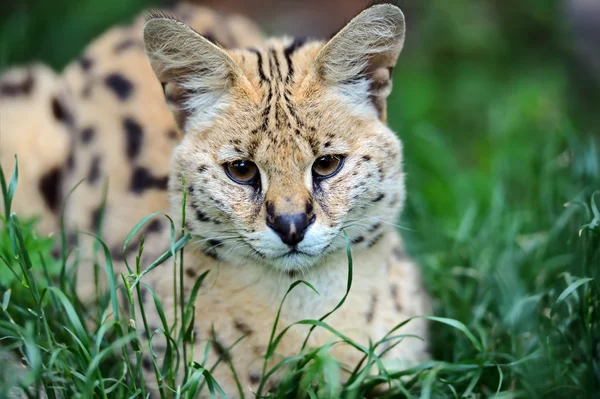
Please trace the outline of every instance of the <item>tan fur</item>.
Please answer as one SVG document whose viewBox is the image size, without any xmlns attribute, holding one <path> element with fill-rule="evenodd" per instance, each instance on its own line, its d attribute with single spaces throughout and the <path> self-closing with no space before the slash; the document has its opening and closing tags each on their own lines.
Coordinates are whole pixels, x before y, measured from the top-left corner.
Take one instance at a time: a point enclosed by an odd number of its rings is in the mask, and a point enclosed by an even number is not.
<svg viewBox="0 0 600 399">
<path fill-rule="evenodd" d="M 385 100 L 391 89 L 391 71 L 404 41 L 404 17 L 398 8 L 386 4 L 363 11 L 329 42 L 317 41 L 300 42 L 285 38 L 262 41 L 250 23 L 238 17 L 221 17 L 208 10 L 185 7 L 178 9 L 182 22 L 159 14 L 126 28 L 114 28 L 91 45 L 84 55 L 93 65 L 78 61 L 69 66 L 57 86 L 70 92 L 70 108 L 74 117 L 71 147 L 75 166 L 65 169 L 64 192 L 82 178 L 86 179 L 70 199 L 67 213 L 69 226 L 95 231 L 105 180 L 109 187 L 102 230 L 120 271 L 124 270 L 120 245 L 131 227 L 149 212 L 167 212 L 179 223 L 182 193 L 187 190 L 186 229 L 196 237 L 185 250 L 186 294 L 202 271 L 211 270 L 196 303 L 194 359 L 201 359 L 214 326 L 217 342 L 225 348 L 246 334 L 230 355 L 245 390 L 256 389 L 263 356 L 277 309 L 290 284 L 300 277 L 315 286 L 319 295 L 299 285 L 286 300 L 279 329 L 302 319 L 317 319 L 333 308 L 345 293 L 347 277 L 346 247 L 342 232 L 346 231 L 353 244 L 354 275 L 352 289 L 344 306 L 326 320 L 330 325 L 363 345 L 381 338 L 395 325 L 410 317 L 430 313 L 427 296 L 421 284 L 418 267 L 407 257 L 394 225 L 405 198 L 401 145 L 395 134 L 386 125 Z M 408 338 L 386 356 L 392 368 L 426 359 L 426 323 L 418 318 L 397 332 L 421 336 L 425 341 Z M 278 217 L 303 214 L 315 218 L 297 248 L 301 253 L 291 255 L 268 223 Z M 173 320 L 173 262 L 149 272 L 145 281 L 158 293 L 169 319 Z M 164 217 L 146 230 L 144 265 L 168 248 L 169 230 Z M 252 160 L 260 170 L 260 184 L 242 186 L 228 178 L 223 165 L 236 160 Z M 317 182 L 310 171 L 316 158 L 329 154 L 346 156 L 341 171 L 331 178 Z M 274 361 L 297 353 L 309 327 L 295 325 L 282 341 Z M 8 152 L 0 152 L 3 167 L 11 151 L 22 152 L 23 164 L 35 162 L 30 147 L 13 137 Z M 350 368 L 362 355 L 351 347 L 336 345 L 331 352 Z M 231 398 L 237 394 L 229 369 L 223 364 L 213 374 Z M 323 345 L 332 339 L 331 333 L 316 328 L 308 345 Z M 206 33 L 207 29 L 230 44 L 221 48 L 195 32 Z M 112 79 L 124 98 L 105 79 L 115 72 L 132 85 L 127 91 L 121 79 Z M 146 313 L 152 330 L 161 326 L 156 312 Z M 80 282 L 81 292 L 90 292 L 89 268 Z M 208 364 L 217 360 L 219 353 L 213 344 Z M 83 257 L 91 257 L 89 242 L 80 248 Z M 39 134 L 39 130 L 15 124 L 16 129 Z M 176 118 L 168 111 L 161 84 Z M 131 140 L 141 128 L 141 142 Z M 40 177 L 36 173 L 26 176 L 34 182 Z M 146 294 L 146 306 L 152 310 L 153 304 Z M 125 255 L 131 261 L 135 255 L 131 250 Z M 90 140 L 89 127 L 96 129 Z M 144 44 L 150 63 L 141 49 Z"/>
</svg>

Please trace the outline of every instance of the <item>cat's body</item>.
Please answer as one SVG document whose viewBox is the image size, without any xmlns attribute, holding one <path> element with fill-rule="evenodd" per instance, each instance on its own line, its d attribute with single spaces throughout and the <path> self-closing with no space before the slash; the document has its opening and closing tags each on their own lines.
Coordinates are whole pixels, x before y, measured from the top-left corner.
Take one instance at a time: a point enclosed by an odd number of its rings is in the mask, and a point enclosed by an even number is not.
<svg viewBox="0 0 600 399">
<path fill-rule="evenodd" d="M 10 171 L 14 152 L 20 156 L 21 181 L 14 206 L 19 213 L 44 215 L 42 230 L 48 232 L 58 229 L 56 188 L 62 198 L 80 179 L 85 178 L 66 205 L 67 227 L 102 232 L 119 270 L 124 271 L 123 256 L 134 265 L 138 240 L 123 254 L 120 246 L 133 225 L 152 211 L 169 213 L 179 224 L 183 192 L 187 191 L 186 230 L 196 236 L 185 250 L 185 298 L 201 273 L 211 269 L 198 295 L 196 306 L 194 359 L 202 359 L 206 341 L 214 340 L 207 364 L 212 364 L 241 336 L 246 335 L 229 354 L 244 388 L 257 389 L 267 344 L 277 310 L 290 285 L 299 278 L 311 283 L 319 294 L 301 284 L 290 293 L 283 308 L 278 330 L 303 319 L 318 319 L 336 306 L 346 292 L 349 269 L 343 230 L 351 240 L 354 269 L 352 288 L 344 305 L 325 321 L 362 345 L 381 339 L 391 328 L 410 317 L 430 312 L 417 266 L 407 257 L 394 224 L 405 200 L 400 142 L 386 125 L 386 98 L 391 87 L 391 71 L 404 41 L 404 18 L 396 7 L 384 5 L 367 9 L 329 42 L 282 39 L 264 40 L 251 24 L 239 18 L 224 18 L 204 9 L 182 7 L 174 12 L 196 30 L 238 50 L 223 50 L 171 17 L 156 14 L 127 28 L 116 28 L 104 35 L 59 77 L 41 67 L 11 71 L 1 81 L 4 88 L 25 88 L 0 95 L 2 147 L 0 154 L 3 169 Z M 144 281 L 156 291 L 170 320 L 174 317 L 173 259 L 146 275 Z M 146 225 L 143 266 L 169 248 L 170 232 L 166 218 L 158 216 Z M 427 358 L 426 342 L 409 337 L 385 356 L 392 361 L 413 362 Z M 279 345 L 271 363 L 298 352 L 310 326 L 293 326 Z M 331 350 L 341 362 L 352 368 L 362 354 L 350 346 L 335 345 Z M 212 374 L 233 398 L 237 391 L 231 372 L 224 363 Z M 397 333 L 427 337 L 424 319 L 415 319 Z M 313 348 L 334 339 L 324 328 L 316 328 L 307 344 Z M 80 292 L 91 293 L 92 272 L 80 272 Z M 148 322 L 152 331 L 162 326 L 157 312 L 147 312 Z M 91 241 L 80 244 L 81 256 L 91 259 Z M 106 209 L 102 210 L 104 182 L 109 181 Z M 159 358 L 164 345 L 158 336 L 153 342 Z M 148 309 L 155 308 L 150 294 L 143 296 Z M 143 366 L 155 377 L 147 354 Z M 163 88 L 175 117 L 164 103 Z"/>
</svg>

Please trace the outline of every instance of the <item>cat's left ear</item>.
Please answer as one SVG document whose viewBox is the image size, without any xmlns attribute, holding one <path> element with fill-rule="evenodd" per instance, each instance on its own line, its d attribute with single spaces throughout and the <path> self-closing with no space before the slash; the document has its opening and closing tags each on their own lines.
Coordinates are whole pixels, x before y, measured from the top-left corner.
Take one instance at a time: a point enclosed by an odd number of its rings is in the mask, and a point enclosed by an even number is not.
<svg viewBox="0 0 600 399">
<path fill-rule="evenodd" d="M 376 108 L 382 121 L 386 121 L 386 100 L 391 91 L 392 81 L 392 70 L 403 47 L 405 35 L 405 26 L 404 15 L 398 7 L 390 4 L 382 4 L 373 6 L 365 10 L 353 19 L 324 46 L 317 56 L 314 64 L 318 73 L 326 82 L 338 85 L 356 85 L 357 95 L 366 95 Z M 365 80 L 369 83 L 368 92 L 359 84 Z M 352 93 L 351 86 L 348 92 Z"/>
</svg>

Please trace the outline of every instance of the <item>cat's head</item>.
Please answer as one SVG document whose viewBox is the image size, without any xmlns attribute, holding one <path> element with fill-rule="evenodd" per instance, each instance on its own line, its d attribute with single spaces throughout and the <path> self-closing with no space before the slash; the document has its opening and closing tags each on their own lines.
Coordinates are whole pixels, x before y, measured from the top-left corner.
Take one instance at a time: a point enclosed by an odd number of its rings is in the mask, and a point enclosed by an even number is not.
<svg viewBox="0 0 600 399">
<path fill-rule="evenodd" d="M 310 268 L 331 253 L 346 248 L 342 232 L 346 230 L 356 249 L 372 246 L 397 218 L 405 198 L 400 142 L 386 124 L 386 100 L 391 90 L 391 73 L 404 42 L 404 18 L 400 9 L 391 5 L 377 5 L 363 11 L 328 41 L 273 39 L 256 48 L 225 50 L 214 44 L 181 22 L 162 15 L 152 15 L 144 26 L 144 40 L 151 64 L 161 82 L 184 137 L 174 153 L 169 186 L 173 208 L 180 210 L 183 190 L 187 190 L 187 220 L 190 231 L 205 238 L 204 249 L 224 259 L 238 264 L 253 259 L 281 270 L 292 271 Z M 181 174 L 185 177 L 185 188 L 181 184 Z"/>
</svg>

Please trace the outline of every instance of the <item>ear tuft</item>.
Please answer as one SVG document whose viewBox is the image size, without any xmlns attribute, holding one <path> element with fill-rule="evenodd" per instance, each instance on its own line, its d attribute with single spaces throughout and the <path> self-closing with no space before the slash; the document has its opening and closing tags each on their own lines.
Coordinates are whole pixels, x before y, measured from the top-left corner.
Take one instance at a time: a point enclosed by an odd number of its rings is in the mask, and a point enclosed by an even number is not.
<svg viewBox="0 0 600 399">
<path fill-rule="evenodd" d="M 319 53 L 315 61 L 315 66 L 319 75 L 328 82 L 335 84 L 345 84 L 352 83 L 365 78 L 370 81 L 370 89 L 368 95 L 377 109 L 382 120 L 385 120 L 385 102 L 391 90 L 391 72 L 403 47 L 405 35 L 405 22 L 403 12 L 397 7 L 390 4 L 379 4 L 366 9 L 353 19 L 326 44 Z"/>
<path fill-rule="evenodd" d="M 209 116 L 227 93 L 240 73 L 239 68 L 226 52 L 177 19 L 161 12 L 153 12 L 148 15 L 144 28 L 144 43 L 151 66 L 164 88 L 167 101 L 171 107 L 181 128 L 185 132 L 191 126 L 189 122 L 194 122 L 197 126 Z"/>
</svg>

